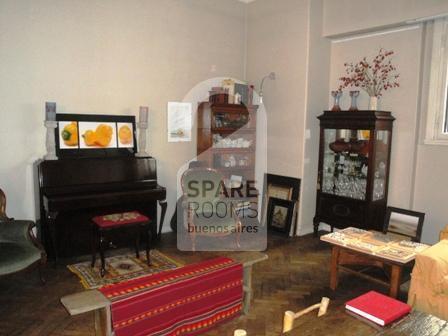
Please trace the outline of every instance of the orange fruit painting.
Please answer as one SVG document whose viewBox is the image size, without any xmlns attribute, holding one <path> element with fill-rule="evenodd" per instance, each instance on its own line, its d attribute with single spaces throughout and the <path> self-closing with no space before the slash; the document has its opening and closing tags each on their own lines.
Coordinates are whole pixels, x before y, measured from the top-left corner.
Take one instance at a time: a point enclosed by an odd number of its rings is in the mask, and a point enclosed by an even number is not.
<svg viewBox="0 0 448 336">
<path fill-rule="evenodd" d="M 72 123 L 66 125 L 63 129 L 61 133 L 61 136 L 66 146 L 77 146 L 78 144 L 78 127 L 76 122 L 70 122 Z"/>
<path fill-rule="evenodd" d="M 87 130 L 83 135 L 84 141 L 87 146 L 91 146 L 108 147 L 112 139 L 113 131 L 112 127 L 108 125 L 103 124 L 99 124 L 101 125 L 98 125 L 95 131 L 91 130 Z"/>
<path fill-rule="evenodd" d="M 89 130 L 85 132 L 83 136 L 85 144 L 88 146 L 95 146 L 95 138 L 96 140 L 95 132 L 91 130 Z"/>
<path fill-rule="evenodd" d="M 128 144 L 132 143 L 132 139 L 133 137 L 132 132 L 129 126 L 125 125 L 121 126 L 118 133 L 118 137 L 121 144 Z"/>
</svg>

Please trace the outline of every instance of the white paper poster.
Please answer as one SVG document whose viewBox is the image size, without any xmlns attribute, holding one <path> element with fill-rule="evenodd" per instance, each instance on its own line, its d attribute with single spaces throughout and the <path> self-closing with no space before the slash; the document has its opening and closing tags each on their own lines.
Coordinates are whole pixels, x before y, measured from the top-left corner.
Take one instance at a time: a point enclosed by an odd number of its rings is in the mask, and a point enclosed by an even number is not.
<svg viewBox="0 0 448 336">
<path fill-rule="evenodd" d="M 168 142 L 186 142 L 191 141 L 192 123 L 192 103 L 168 102 Z"/>
</svg>

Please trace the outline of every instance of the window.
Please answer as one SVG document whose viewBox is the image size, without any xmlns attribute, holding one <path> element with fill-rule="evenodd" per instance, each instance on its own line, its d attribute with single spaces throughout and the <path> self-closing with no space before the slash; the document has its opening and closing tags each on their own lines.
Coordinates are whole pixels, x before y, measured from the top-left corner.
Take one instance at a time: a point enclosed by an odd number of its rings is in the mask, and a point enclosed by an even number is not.
<svg viewBox="0 0 448 336">
<path fill-rule="evenodd" d="M 427 113 L 426 133 L 425 144 L 441 144 L 448 145 L 448 18 L 445 17 L 434 21 L 432 35 L 432 47 L 430 71 L 430 75 L 428 96 Z"/>
</svg>

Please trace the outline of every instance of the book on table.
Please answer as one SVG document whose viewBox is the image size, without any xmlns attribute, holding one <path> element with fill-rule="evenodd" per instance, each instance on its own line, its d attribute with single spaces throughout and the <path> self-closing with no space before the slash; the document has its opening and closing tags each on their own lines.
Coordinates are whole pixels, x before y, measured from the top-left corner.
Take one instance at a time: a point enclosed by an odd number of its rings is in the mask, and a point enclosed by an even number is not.
<svg viewBox="0 0 448 336">
<path fill-rule="evenodd" d="M 387 325 L 399 319 L 408 314 L 411 310 L 410 306 L 400 301 L 374 291 L 371 291 L 347 302 L 345 307 L 346 309 L 367 319 L 381 326 Z"/>
</svg>

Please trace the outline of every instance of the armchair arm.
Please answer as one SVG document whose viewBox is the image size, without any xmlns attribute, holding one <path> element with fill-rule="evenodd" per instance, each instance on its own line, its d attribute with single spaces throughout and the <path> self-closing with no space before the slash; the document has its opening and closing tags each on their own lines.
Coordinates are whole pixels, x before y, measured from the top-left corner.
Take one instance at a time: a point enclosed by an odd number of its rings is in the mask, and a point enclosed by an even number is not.
<svg viewBox="0 0 448 336">
<path fill-rule="evenodd" d="M 0 222 L 0 241 L 11 241 L 18 242 L 23 241 L 24 238 L 30 241 L 32 240 L 29 233 L 31 229 L 35 226 L 35 223 L 31 221 L 19 220 L 13 220 L 9 221 L 4 221 Z"/>
<path fill-rule="evenodd" d="M 4 214 L 0 213 L 0 222 L 5 221 L 9 221 L 14 220 L 14 218 L 6 216 L 6 214 Z"/>
</svg>

